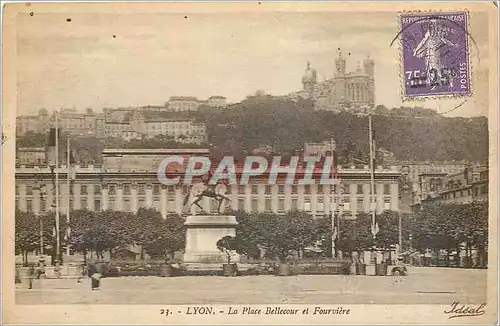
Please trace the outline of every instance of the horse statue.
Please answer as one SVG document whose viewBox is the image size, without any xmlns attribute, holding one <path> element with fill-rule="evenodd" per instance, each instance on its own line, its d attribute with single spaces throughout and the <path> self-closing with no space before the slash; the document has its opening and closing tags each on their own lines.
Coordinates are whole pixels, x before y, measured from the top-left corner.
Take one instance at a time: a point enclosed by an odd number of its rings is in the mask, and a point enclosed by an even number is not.
<svg viewBox="0 0 500 326">
<path fill-rule="evenodd" d="M 185 196 L 183 205 L 185 206 L 189 204 L 188 208 L 190 209 L 193 205 L 195 205 L 200 208 L 203 213 L 205 213 L 203 208 L 198 203 L 205 197 L 211 198 L 217 200 L 218 204 L 217 212 L 220 213 L 221 206 L 224 201 L 228 202 L 231 200 L 227 195 L 227 186 L 223 183 L 219 183 L 215 185 L 208 185 L 204 183 L 200 182 L 194 184 L 190 186 L 189 190 Z"/>
</svg>

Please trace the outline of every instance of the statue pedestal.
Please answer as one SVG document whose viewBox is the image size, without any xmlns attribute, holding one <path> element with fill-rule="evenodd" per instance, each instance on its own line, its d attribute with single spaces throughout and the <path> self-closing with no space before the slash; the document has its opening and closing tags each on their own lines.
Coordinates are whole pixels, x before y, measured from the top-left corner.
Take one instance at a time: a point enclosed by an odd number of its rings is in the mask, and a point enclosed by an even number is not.
<svg viewBox="0 0 500 326">
<path fill-rule="evenodd" d="M 203 269 L 211 266 L 221 270 L 222 264 L 227 262 L 227 256 L 217 248 L 216 244 L 218 240 L 225 236 L 235 236 L 237 223 L 235 216 L 221 215 L 198 215 L 194 216 L 188 216 L 184 224 L 186 227 L 186 246 L 184 256 L 184 262 L 187 268 L 196 269 Z M 239 255 L 233 255 L 230 260 L 235 263 L 239 261 Z"/>
</svg>

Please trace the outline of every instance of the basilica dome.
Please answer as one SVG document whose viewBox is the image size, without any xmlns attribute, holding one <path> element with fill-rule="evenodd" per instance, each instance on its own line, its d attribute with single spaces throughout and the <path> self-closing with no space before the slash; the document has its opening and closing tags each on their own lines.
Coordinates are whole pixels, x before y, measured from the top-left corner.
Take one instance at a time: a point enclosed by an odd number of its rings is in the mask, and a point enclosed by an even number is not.
<svg viewBox="0 0 500 326">
<path fill-rule="evenodd" d="M 306 70 L 302 78 L 302 83 L 316 83 L 317 79 L 317 74 L 316 70 L 310 67 L 310 63 L 308 61 Z"/>
</svg>

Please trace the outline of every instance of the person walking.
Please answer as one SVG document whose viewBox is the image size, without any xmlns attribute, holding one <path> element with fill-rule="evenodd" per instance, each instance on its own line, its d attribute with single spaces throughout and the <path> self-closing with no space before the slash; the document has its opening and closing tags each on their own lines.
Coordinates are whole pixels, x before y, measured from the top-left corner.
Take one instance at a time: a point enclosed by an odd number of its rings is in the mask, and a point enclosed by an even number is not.
<svg viewBox="0 0 500 326">
<path fill-rule="evenodd" d="M 27 288 L 32 289 L 33 287 L 33 281 L 36 276 L 36 273 L 35 268 L 32 264 L 29 269 L 29 273 L 28 277 L 29 279 L 29 287 Z"/>
<path fill-rule="evenodd" d="M 91 289 L 94 290 L 99 290 L 100 288 L 100 282 L 101 276 L 97 268 L 96 264 L 92 263 L 88 265 L 88 275 L 91 279 Z"/>
<path fill-rule="evenodd" d="M 356 292 L 357 288 L 355 283 L 356 283 L 356 274 L 351 272 L 352 259 L 347 257 L 344 257 L 342 264 L 343 284 L 341 292 L 343 294 L 352 294 Z"/>
<path fill-rule="evenodd" d="M 81 283 L 82 278 L 84 278 L 87 273 L 87 267 L 85 263 L 86 262 L 82 262 L 79 268 L 77 279 L 77 283 Z"/>
</svg>

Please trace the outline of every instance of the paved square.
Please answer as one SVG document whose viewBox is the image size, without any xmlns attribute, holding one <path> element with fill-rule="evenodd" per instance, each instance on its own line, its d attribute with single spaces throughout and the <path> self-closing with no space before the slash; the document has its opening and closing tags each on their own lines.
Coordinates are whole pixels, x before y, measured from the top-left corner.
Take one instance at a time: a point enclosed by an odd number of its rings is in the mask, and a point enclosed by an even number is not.
<svg viewBox="0 0 500 326">
<path fill-rule="evenodd" d="M 208 304 L 370 304 L 450 304 L 454 301 L 465 303 L 481 303 L 486 301 L 487 270 L 479 270 L 443 268 L 410 268 L 410 275 L 405 277 L 361 276 L 325 276 L 303 275 L 286 277 L 268 276 L 247 276 L 230 278 L 213 276 L 198 277 L 194 276 L 165 278 L 155 277 L 132 277 L 106 278 L 102 280 L 100 291 L 91 291 L 88 278 L 79 284 L 73 279 L 49 280 L 35 280 L 34 289 L 16 289 L 16 304 Z"/>
</svg>

